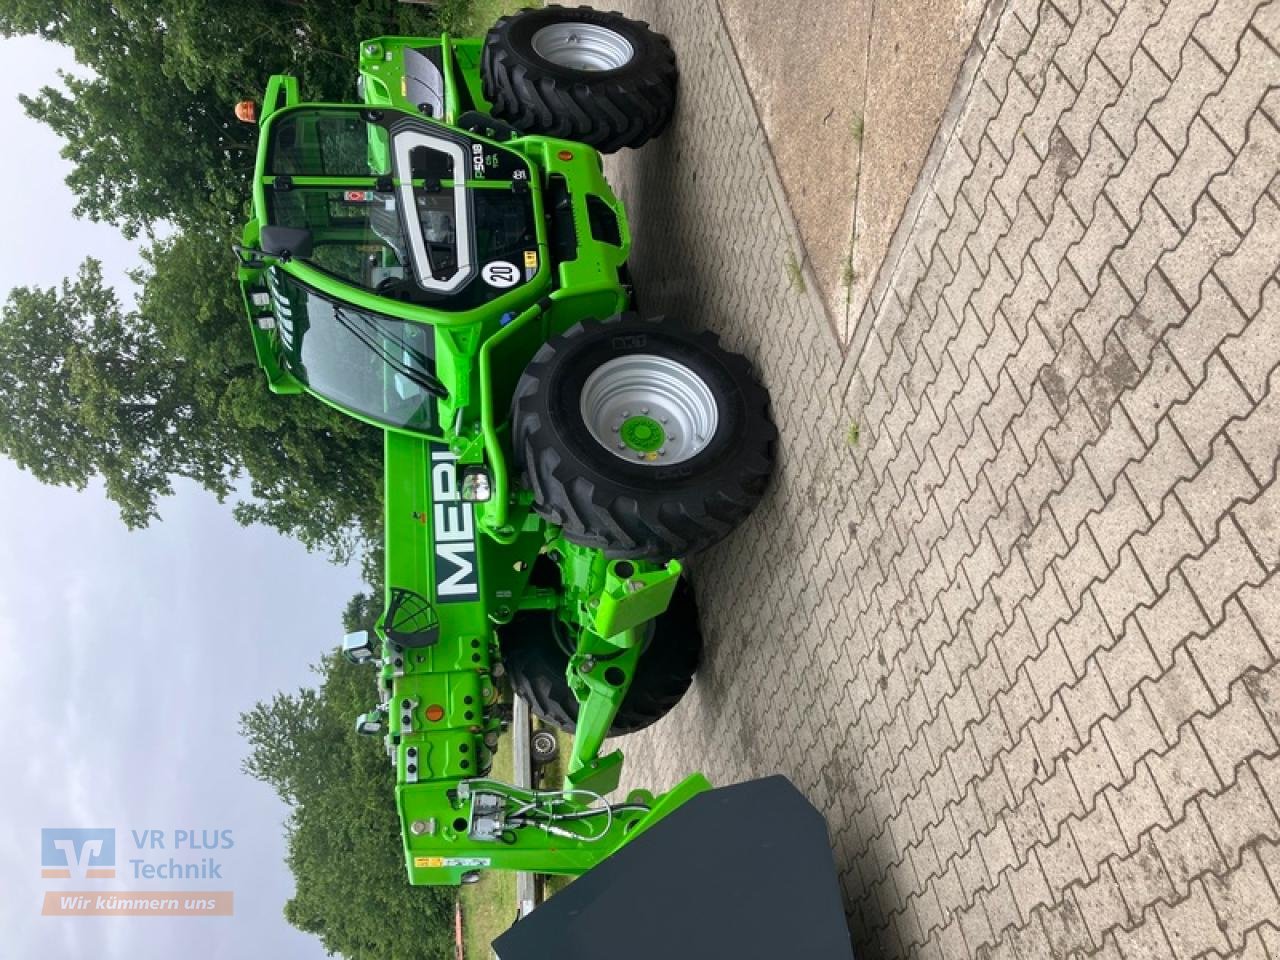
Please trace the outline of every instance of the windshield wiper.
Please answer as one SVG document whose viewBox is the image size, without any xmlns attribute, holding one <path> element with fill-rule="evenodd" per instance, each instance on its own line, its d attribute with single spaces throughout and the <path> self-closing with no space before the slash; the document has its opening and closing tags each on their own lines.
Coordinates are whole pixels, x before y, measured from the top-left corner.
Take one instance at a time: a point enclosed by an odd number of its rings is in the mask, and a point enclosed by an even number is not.
<svg viewBox="0 0 1280 960">
<path fill-rule="evenodd" d="M 391 354 L 379 343 L 374 335 L 368 328 L 377 325 L 368 318 L 362 317 L 366 329 L 359 329 L 356 322 L 340 307 L 333 305 L 334 317 L 343 328 L 362 343 L 389 367 L 395 372 L 403 376 L 414 385 L 441 399 L 448 399 L 449 392 L 442 382 L 426 371 L 417 369 L 405 363 Z M 406 348 L 411 355 L 416 354 L 420 362 L 426 361 L 425 355 L 411 348 Z M 394 336 L 390 338 L 403 345 L 403 342 Z"/>
<path fill-rule="evenodd" d="M 414 362 L 425 368 L 430 366 L 431 360 L 429 356 L 400 336 L 391 329 L 381 324 L 375 317 L 365 317 L 367 324 L 375 329 L 380 335 L 389 340 L 411 357 Z"/>
</svg>

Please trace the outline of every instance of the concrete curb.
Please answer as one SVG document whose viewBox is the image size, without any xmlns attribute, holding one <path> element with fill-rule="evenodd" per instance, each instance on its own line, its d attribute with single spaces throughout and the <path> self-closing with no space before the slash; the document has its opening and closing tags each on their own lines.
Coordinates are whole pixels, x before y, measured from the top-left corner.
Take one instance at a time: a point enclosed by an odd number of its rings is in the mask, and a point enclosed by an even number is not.
<svg viewBox="0 0 1280 960">
<path fill-rule="evenodd" d="M 889 245 L 877 271 L 877 277 L 870 294 L 863 306 L 849 340 L 843 344 L 842 375 L 856 368 L 879 311 L 898 271 L 901 259 L 942 161 L 953 141 L 971 91 L 978 77 L 1000 21 L 1006 14 L 1010 0 L 989 0 L 977 28 L 969 50 L 957 74 L 948 102 L 914 187 L 900 217 Z"/>
<path fill-rule="evenodd" d="M 762 165 L 780 219 L 794 246 L 793 250 L 785 251 L 795 257 L 804 285 L 803 293 L 817 317 L 824 318 L 832 333 L 838 349 L 842 349 L 840 332 L 831 313 L 827 309 L 801 233 L 792 211 L 790 199 L 778 171 L 777 162 L 761 119 L 761 113 L 747 81 L 720 2 L 716 0 L 714 7 L 719 26 L 716 37 L 723 47 L 728 59 L 736 67 L 732 73 L 732 82 L 745 107 L 749 109 L 761 134 Z"/>
</svg>

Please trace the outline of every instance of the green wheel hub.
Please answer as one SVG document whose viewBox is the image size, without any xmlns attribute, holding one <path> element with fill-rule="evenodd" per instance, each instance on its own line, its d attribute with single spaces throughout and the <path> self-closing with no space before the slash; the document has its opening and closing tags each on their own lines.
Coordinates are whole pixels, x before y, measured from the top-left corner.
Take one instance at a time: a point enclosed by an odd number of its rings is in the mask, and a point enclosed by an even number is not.
<svg viewBox="0 0 1280 960">
<path fill-rule="evenodd" d="M 630 449 L 640 453 L 648 453 L 659 450 L 666 442 L 666 435 L 660 423 L 649 416 L 635 415 L 625 420 L 619 431 L 620 438 Z"/>
</svg>

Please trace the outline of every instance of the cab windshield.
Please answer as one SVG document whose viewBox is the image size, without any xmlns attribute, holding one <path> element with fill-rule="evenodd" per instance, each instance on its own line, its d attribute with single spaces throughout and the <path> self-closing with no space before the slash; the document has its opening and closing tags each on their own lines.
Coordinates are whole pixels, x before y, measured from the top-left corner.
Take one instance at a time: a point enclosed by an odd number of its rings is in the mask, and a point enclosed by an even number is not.
<svg viewBox="0 0 1280 960">
<path fill-rule="evenodd" d="M 308 263 L 347 283 L 389 298 L 451 310 L 466 310 L 482 304 L 533 278 L 538 268 L 538 249 L 526 162 L 517 154 L 422 119 L 390 110 L 310 107 L 283 114 L 272 126 L 264 183 L 269 224 L 309 230 L 314 245 Z"/>
<path fill-rule="evenodd" d="M 271 267 L 267 274 L 286 369 L 315 393 L 361 415 L 387 425 L 423 432 L 435 429 L 435 399 L 447 395 L 434 373 L 433 327 L 397 319 L 338 303 L 300 282 L 277 267 Z"/>
</svg>

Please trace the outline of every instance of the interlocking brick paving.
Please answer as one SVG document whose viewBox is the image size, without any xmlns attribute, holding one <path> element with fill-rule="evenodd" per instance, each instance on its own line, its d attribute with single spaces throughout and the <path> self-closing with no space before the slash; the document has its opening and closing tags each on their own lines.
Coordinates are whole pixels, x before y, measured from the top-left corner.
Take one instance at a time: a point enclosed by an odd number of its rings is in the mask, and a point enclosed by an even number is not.
<svg viewBox="0 0 1280 960">
<path fill-rule="evenodd" d="M 958 119 L 920 193 L 874 316 L 844 355 L 815 296 L 781 266 L 796 237 L 753 107 L 714 5 L 703 0 L 631 0 L 621 5 L 672 35 L 684 69 L 681 114 L 662 141 L 609 162 L 636 221 L 635 273 L 646 310 L 682 316 L 750 356 L 772 391 L 781 437 L 778 480 L 745 528 L 694 563 L 708 649 L 705 667 L 689 697 L 663 722 L 626 740 L 631 782 L 662 786 L 697 768 L 721 783 L 782 770 L 828 815 L 854 944 L 864 957 L 1280 956 L 1280 483 L 1280 2 L 1012 1 L 994 10 L 970 60 L 973 83 L 958 89 Z"/>
</svg>

